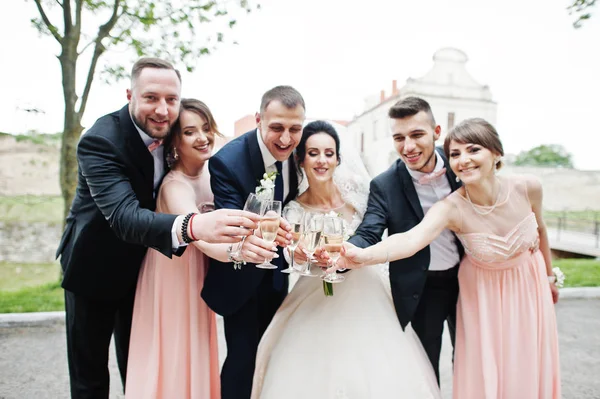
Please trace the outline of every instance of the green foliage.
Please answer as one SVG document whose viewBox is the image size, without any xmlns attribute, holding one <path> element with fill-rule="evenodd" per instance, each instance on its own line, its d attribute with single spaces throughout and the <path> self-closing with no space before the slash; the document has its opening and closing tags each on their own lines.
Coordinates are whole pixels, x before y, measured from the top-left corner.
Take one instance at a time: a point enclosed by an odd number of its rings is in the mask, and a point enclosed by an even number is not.
<svg viewBox="0 0 600 399">
<path fill-rule="evenodd" d="M 552 145 L 541 145 L 528 151 L 521 152 L 517 157 L 514 163 L 516 165 L 525 166 L 523 165 L 536 166 L 561 167 L 573 168 L 571 157 L 573 157 L 560 145 L 550 144 Z"/>
<path fill-rule="evenodd" d="M 595 4 L 597 0 L 573 0 L 573 3 L 567 8 L 570 15 L 575 15 L 577 19 L 573 23 L 574 28 L 580 28 L 585 20 L 588 20 L 591 16 L 590 10 Z"/>
<path fill-rule="evenodd" d="M 560 259 L 552 261 L 553 267 L 559 267 L 566 277 L 565 280 L 565 287 L 591 287 L 600 286 L 600 261 L 591 259 Z"/>
</svg>

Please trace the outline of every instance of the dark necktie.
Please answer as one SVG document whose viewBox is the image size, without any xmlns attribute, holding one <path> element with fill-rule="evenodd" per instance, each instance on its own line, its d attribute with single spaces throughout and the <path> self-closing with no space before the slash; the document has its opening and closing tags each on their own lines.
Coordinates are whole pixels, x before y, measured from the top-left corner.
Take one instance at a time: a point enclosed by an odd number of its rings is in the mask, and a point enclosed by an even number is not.
<svg viewBox="0 0 600 399">
<path fill-rule="evenodd" d="M 275 181 L 275 185 L 274 200 L 282 201 L 283 203 L 284 189 L 284 185 L 282 171 L 282 162 L 276 160 L 275 165 L 277 169 L 277 175 Z"/>
<path fill-rule="evenodd" d="M 276 290 L 281 291 L 284 287 L 285 278 L 284 274 L 280 272 L 282 268 L 284 256 L 283 255 L 283 251 L 280 246 L 278 249 L 279 258 L 272 260 L 272 263 L 278 266 L 278 269 L 272 271 L 273 273 L 273 285 Z M 275 181 L 274 199 L 282 202 L 283 204 L 284 190 L 284 185 L 282 171 L 282 162 L 276 160 L 275 165 L 277 169 L 277 173 Z"/>
</svg>

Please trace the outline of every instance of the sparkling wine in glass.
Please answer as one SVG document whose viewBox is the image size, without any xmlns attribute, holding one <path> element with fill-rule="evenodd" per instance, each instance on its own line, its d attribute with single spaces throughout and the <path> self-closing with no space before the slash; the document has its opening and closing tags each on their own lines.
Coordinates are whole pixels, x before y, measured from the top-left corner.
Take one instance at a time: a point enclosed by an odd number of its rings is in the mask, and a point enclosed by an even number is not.
<svg viewBox="0 0 600 399">
<path fill-rule="evenodd" d="M 303 246 L 308 258 L 305 270 L 299 273 L 303 276 L 314 277 L 318 277 L 318 274 L 314 274 L 311 272 L 312 262 L 311 260 L 314 253 L 321 243 L 321 238 L 323 231 L 323 215 L 318 213 L 310 213 L 306 215 L 305 224 L 305 230 L 302 239 Z"/>
<path fill-rule="evenodd" d="M 299 271 L 295 268 L 294 261 L 294 253 L 300 241 L 302 234 L 304 230 L 304 212 L 302 208 L 296 207 L 289 207 L 284 209 L 283 218 L 290 224 L 291 228 L 290 232 L 292 236 L 291 242 L 287 247 L 290 252 L 291 260 L 291 265 L 286 269 L 280 271 L 286 273 L 291 273 Z"/>
<path fill-rule="evenodd" d="M 243 210 L 259 215 L 263 214 L 264 201 L 259 198 L 256 194 L 250 193 L 245 203 Z M 237 244 L 232 250 L 231 255 L 236 258 L 241 258 L 241 251 L 245 238 Z"/>
<path fill-rule="evenodd" d="M 263 240 L 270 242 L 274 242 L 276 238 L 280 223 L 282 205 L 282 201 L 264 201 L 264 207 L 262 217 L 259 225 L 262 235 Z M 266 269 L 277 269 L 277 266 L 272 264 L 265 258 L 264 262 L 256 265 L 257 268 Z"/>
<path fill-rule="evenodd" d="M 344 239 L 343 220 L 339 217 L 325 217 L 324 221 L 323 232 L 324 249 L 327 251 L 332 261 L 333 265 L 335 265 L 340 256 L 340 254 Z M 335 272 L 331 273 L 327 273 L 323 280 L 332 283 L 338 283 L 344 281 L 345 277 Z"/>
</svg>

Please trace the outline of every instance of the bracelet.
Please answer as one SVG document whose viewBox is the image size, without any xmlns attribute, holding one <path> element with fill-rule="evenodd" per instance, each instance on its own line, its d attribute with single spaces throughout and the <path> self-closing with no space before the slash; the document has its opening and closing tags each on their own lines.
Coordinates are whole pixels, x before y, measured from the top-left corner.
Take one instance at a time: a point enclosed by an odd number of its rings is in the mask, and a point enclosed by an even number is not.
<svg viewBox="0 0 600 399">
<path fill-rule="evenodd" d="M 386 260 L 383 262 L 384 264 L 389 262 L 389 251 L 386 251 Z"/>
<path fill-rule="evenodd" d="M 189 220 L 189 235 L 192 239 L 194 241 L 198 241 L 198 239 L 193 235 L 192 222 L 194 218 L 194 217 L 198 214 L 194 213 Z"/>
<path fill-rule="evenodd" d="M 188 224 L 190 220 L 195 214 L 196 213 L 188 213 L 184 218 L 183 223 L 182 221 L 181 233 L 183 241 L 188 244 L 194 241 L 188 234 L 187 230 Z"/>
</svg>

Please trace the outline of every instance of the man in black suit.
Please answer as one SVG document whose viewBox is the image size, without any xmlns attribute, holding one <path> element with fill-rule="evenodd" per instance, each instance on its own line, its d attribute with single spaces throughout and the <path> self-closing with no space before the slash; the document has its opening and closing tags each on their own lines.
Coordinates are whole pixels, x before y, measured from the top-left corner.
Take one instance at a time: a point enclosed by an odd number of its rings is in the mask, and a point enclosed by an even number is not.
<svg viewBox="0 0 600 399">
<path fill-rule="evenodd" d="M 265 172 L 278 172 L 275 182 L 274 199 L 281 200 L 285 204 L 297 196 L 298 179 L 292 155 L 301 138 L 305 112 L 304 99 L 294 88 L 287 86 L 277 86 L 264 94 L 261 101 L 260 112 L 256 114 L 257 129 L 248 132 L 224 146 L 209 162 L 212 189 L 216 208 L 242 209 L 249 194 L 254 192 Z M 223 399 L 241 399 L 250 397 L 257 349 L 260 339 L 288 291 L 288 276 L 277 270 L 257 269 L 254 264 L 248 264 L 235 271 L 232 265 L 212 260 L 204 285 L 202 296 L 211 309 L 224 316 L 225 335 L 227 343 L 227 356 L 221 372 L 221 390 Z M 280 247 L 287 244 L 290 235 L 281 228 L 278 240 Z M 279 257 L 275 260 L 280 270 L 285 262 L 279 248 Z"/>
<path fill-rule="evenodd" d="M 397 161 L 387 170 L 372 180 L 367 211 L 361 224 L 349 242 L 359 247 L 368 247 L 379 242 L 386 227 L 390 235 L 407 231 L 417 225 L 435 202 L 444 198 L 460 186 L 449 166 L 448 161 L 441 150 L 436 149 L 435 142 L 440 137 L 441 129 L 435 122 L 430 106 L 424 99 L 409 97 L 399 101 L 387 113 L 391 119 L 391 129 L 395 147 L 401 159 Z M 389 267 L 392 296 L 398 318 L 403 328 L 410 322 L 421 341 L 439 380 L 439 361 L 444 321 L 448 322 L 453 345 L 454 339 L 458 290 L 457 270 L 463 249 L 454 234 L 447 229 L 430 245 L 409 258 L 391 262 Z"/>
<path fill-rule="evenodd" d="M 120 110 L 99 119 L 81 138 L 77 146 L 78 184 L 58 250 L 64 274 L 62 285 L 65 291 L 67 345 L 72 398 L 109 398 L 108 352 L 111 336 L 114 332 L 117 358 L 123 384 L 125 383 L 133 304 L 139 269 L 148 246 L 170 257 L 174 254 L 180 254 L 192 237 L 209 242 L 236 242 L 249 231 L 240 227 L 256 228 L 257 216 L 238 211 L 222 211 L 205 214 L 173 215 L 155 213 L 155 194 L 165 171 L 162 142 L 179 116 L 181 82 L 179 72 L 168 62 L 154 58 L 143 58 L 134 64 L 131 76 L 131 88 L 126 91 L 129 104 Z"/>
</svg>

